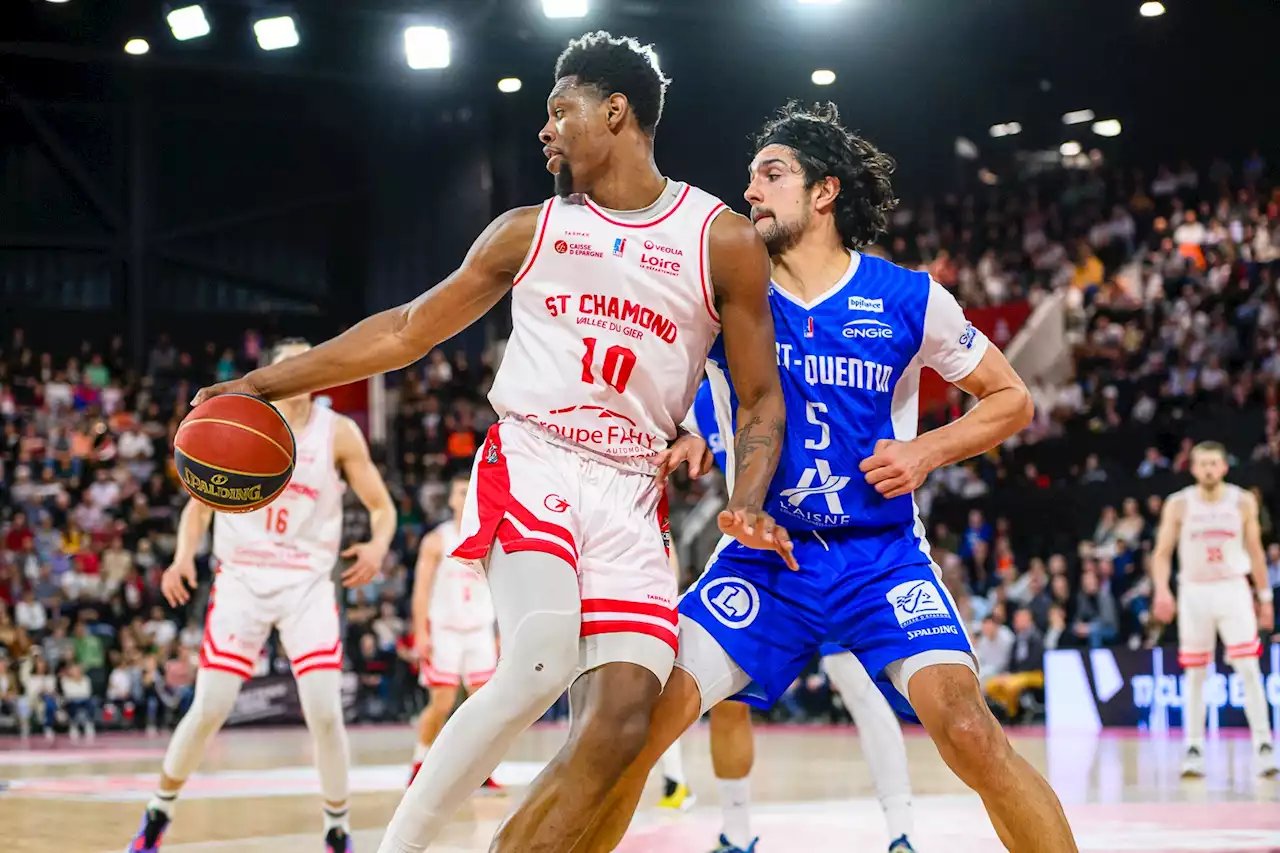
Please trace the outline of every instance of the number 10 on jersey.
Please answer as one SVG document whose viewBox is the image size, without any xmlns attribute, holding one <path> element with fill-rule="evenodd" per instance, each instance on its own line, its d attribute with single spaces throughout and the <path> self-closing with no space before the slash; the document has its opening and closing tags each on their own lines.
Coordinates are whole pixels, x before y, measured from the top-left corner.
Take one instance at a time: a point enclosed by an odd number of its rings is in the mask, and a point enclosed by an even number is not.
<svg viewBox="0 0 1280 853">
<path fill-rule="evenodd" d="M 624 392 L 636 362 L 636 357 L 633 351 L 624 346 L 614 345 L 605 350 L 598 373 L 604 383 L 619 393 Z M 582 360 L 582 382 L 593 385 L 597 374 L 595 366 L 597 339 L 593 337 L 583 338 L 585 350 Z"/>
</svg>

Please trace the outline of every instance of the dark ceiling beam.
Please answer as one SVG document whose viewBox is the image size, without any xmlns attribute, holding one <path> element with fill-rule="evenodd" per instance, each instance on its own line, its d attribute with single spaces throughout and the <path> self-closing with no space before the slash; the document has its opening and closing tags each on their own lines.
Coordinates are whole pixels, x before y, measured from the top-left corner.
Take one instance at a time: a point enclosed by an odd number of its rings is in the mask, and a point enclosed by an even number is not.
<svg viewBox="0 0 1280 853">
<path fill-rule="evenodd" d="M 290 285 L 283 284 L 275 280 L 259 276 L 219 264 L 182 252 L 169 249 L 158 249 L 155 256 L 162 261 L 194 272 L 223 280 L 271 296 L 310 304 L 328 313 L 331 307 L 331 300 L 327 295 L 303 292 Z"/>
<path fill-rule="evenodd" d="M 124 216 L 75 154 L 62 140 L 56 131 L 20 92 L 5 80 L 0 79 L 0 92 L 23 116 L 34 132 L 39 146 L 76 191 L 87 200 L 103 223 L 114 231 L 120 231 L 124 223 Z"/>
<path fill-rule="evenodd" d="M 50 250 L 95 251 L 118 253 L 118 244 L 114 240 L 104 237 L 80 237 L 61 234 L 0 233 L 0 250 Z"/>
<path fill-rule="evenodd" d="M 161 244 L 216 233 L 263 220 L 278 218 L 300 211 L 334 204 L 359 195 L 363 189 L 348 189 L 309 196 L 281 204 L 253 209 L 215 218 L 204 219 L 161 232 L 153 236 L 154 243 Z"/>
</svg>

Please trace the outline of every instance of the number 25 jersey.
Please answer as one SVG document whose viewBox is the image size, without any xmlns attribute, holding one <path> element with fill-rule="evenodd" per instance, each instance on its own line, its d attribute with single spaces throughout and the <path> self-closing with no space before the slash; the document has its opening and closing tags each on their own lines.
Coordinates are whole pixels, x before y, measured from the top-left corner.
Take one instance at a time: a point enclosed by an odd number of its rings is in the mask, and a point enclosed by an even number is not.
<svg viewBox="0 0 1280 853">
<path fill-rule="evenodd" d="M 557 197 L 544 202 L 529 255 L 514 279 L 512 311 L 513 330 L 488 399 L 499 416 L 534 424 L 557 440 L 621 460 L 643 460 L 665 449 L 690 407 L 704 369 L 706 354 L 720 331 L 709 267 L 709 234 L 712 221 L 727 208 L 721 201 L 688 184 L 670 182 L 659 200 L 647 211 L 619 213 L 603 209 L 588 199 L 581 203 Z"/>
</svg>

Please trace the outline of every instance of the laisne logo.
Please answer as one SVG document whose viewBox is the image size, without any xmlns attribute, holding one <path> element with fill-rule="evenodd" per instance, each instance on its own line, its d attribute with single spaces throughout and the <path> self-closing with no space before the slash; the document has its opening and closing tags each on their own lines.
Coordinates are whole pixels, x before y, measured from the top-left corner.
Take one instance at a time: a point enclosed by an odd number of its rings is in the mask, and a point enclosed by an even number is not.
<svg viewBox="0 0 1280 853">
<path fill-rule="evenodd" d="M 886 593 L 886 599 L 892 605 L 895 616 L 901 627 L 926 619 L 950 618 L 950 613 L 936 584 L 928 580 L 918 580 L 898 584 Z"/>
<path fill-rule="evenodd" d="M 780 494 L 791 506 L 799 508 L 805 499 L 811 496 L 820 495 L 825 498 L 828 510 L 831 514 L 842 515 L 844 511 L 839 493 L 852 480 L 849 476 L 833 475 L 829 462 L 824 459 L 814 459 L 814 467 L 805 469 L 795 487 L 783 490 Z"/>
<path fill-rule="evenodd" d="M 880 298 L 872 299 L 859 296 L 852 296 L 848 298 L 848 309 L 854 311 L 860 311 L 876 313 L 884 313 L 884 300 Z"/>
</svg>

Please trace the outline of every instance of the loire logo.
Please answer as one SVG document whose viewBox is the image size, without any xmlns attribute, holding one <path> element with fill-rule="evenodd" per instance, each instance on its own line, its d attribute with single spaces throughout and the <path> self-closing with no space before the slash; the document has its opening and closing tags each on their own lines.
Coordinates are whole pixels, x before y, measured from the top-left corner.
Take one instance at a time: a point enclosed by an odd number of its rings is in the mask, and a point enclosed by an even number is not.
<svg viewBox="0 0 1280 853">
<path fill-rule="evenodd" d="M 876 313 L 884 313 L 884 300 L 880 298 L 874 299 L 857 296 L 852 296 L 848 298 L 848 309 L 854 311 L 860 311 Z"/>
<path fill-rule="evenodd" d="M 894 587 L 886 593 L 886 599 L 893 607 L 895 616 L 902 627 L 927 619 L 950 618 L 950 613 L 936 584 L 928 580 L 919 580 L 902 583 Z"/>
<path fill-rule="evenodd" d="M 760 608 L 759 594 L 755 587 L 747 581 L 731 577 L 722 577 L 708 583 L 700 589 L 701 600 L 708 610 L 716 619 L 727 627 L 735 629 L 745 628 L 755 620 Z"/>
<path fill-rule="evenodd" d="M 855 319 L 845 324 L 842 334 L 845 338 L 876 339 L 888 339 L 893 337 L 893 330 L 891 326 L 878 320 L 868 318 L 866 319 Z"/>
<path fill-rule="evenodd" d="M 852 480 L 849 476 L 833 475 L 828 461 L 824 459 L 814 459 L 814 467 L 805 469 L 795 487 L 783 490 L 779 495 L 793 506 L 799 508 L 805 499 L 814 495 L 820 495 L 825 498 L 828 510 L 831 514 L 842 515 L 844 510 L 838 493 Z"/>
<path fill-rule="evenodd" d="M 544 500 L 544 506 L 552 512 L 559 513 L 564 512 L 571 506 L 566 500 L 559 496 L 554 494 L 549 494 Z"/>
</svg>

